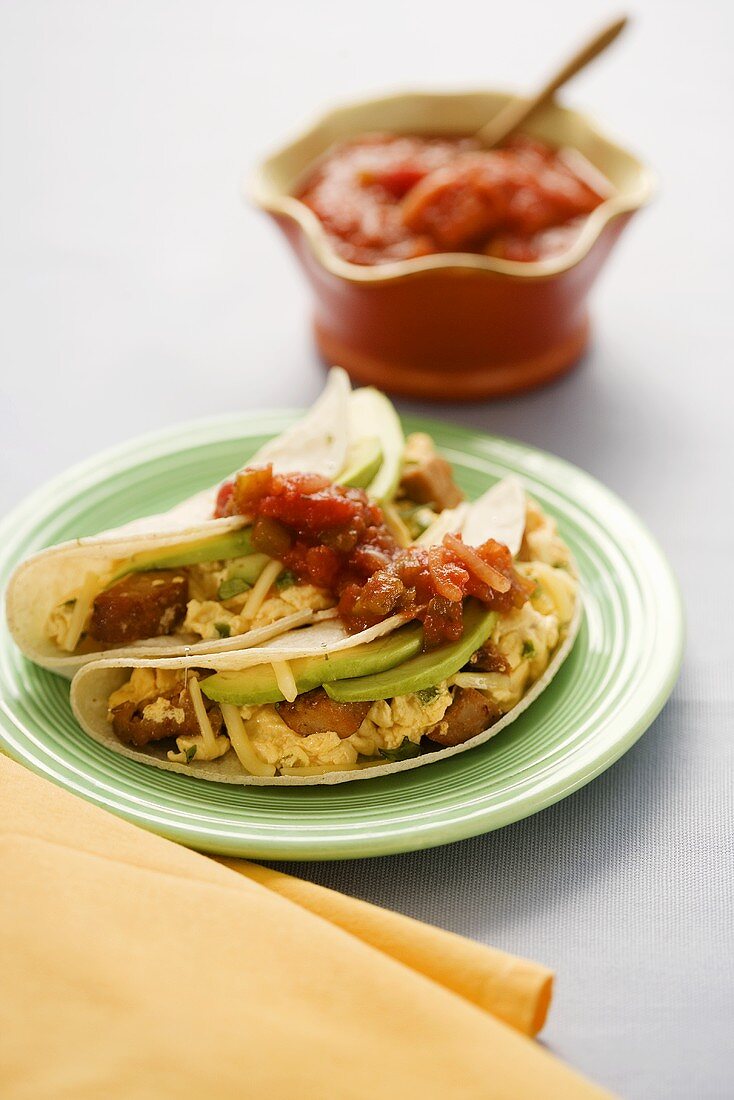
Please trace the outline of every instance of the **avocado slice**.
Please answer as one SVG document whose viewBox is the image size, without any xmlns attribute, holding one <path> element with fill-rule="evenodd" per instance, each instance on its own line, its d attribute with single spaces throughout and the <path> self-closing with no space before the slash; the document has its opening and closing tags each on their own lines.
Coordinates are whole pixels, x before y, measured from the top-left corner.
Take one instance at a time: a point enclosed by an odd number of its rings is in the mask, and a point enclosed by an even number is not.
<svg viewBox="0 0 734 1100">
<path fill-rule="evenodd" d="M 219 600 L 225 601 L 247 590 L 253 586 L 266 566 L 272 559 L 267 555 L 259 553 L 253 553 L 235 561 L 227 567 L 225 579 L 220 583 L 217 595 Z"/>
<path fill-rule="evenodd" d="M 261 558 L 265 555 L 255 555 L 251 539 L 251 526 L 237 530 L 176 546 L 170 546 L 157 550 L 141 552 L 130 557 L 111 579 L 110 584 L 132 572 L 176 568 L 203 562 L 222 560 L 252 555 Z"/>
<path fill-rule="evenodd" d="M 464 610 L 464 631 L 460 640 L 421 654 L 385 671 L 372 675 L 365 674 L 353 679 L 342 678 L 337 683 L 324 685 L 326 692 L 333 700 L 346 702 L 386 699 L 423 690 L 433 686 L 458 672 L 467 662 L 471 656 L 491 634 L 498 617 L 496 612 L 490 611 L 474 600 L 468 600 Z"/>
<path fill-rule="evenodd" d="M 248 585 L 253 585 L 260 575 L 267 564 L 272 560 L 268 555 L 260 553 L 251 553 L 246 555 L 239 561 L 235 564 L 230 565 L 227 570 L 227 579 L 230 580 L 237 578 L 246 581 Z"/>
<path fill-rule="evenodd" d="M 382 461 L 376 474 L 366 487 L 368 494 L 379 503 L 393 499 L 402 473 L 405 439 L 398 415 L 390 400 L 382 393 L 370 386 L 353 391 L 349 400 L 349 415 L 351 431 L 357 437 L 365 424 L 377 435 L 382 453 Z"/>
<path fill-rule="evenodd" d="M 299 695 L 331 681 L 361 673 L 367 675 L 383 671 L 408 660 L 420 651 L 423 634 L 422 625 L 411 623 L 380 639 L 335 652 L 294 659 L 289 662 Z M 281 702 L 285 699 L 278 687 L 272 664 L 264 664 L 237 671 L 221 671 L 201 681 L 201 690 L 211 700 L 241 706 Z"/>
<path fill-rule="evenodd" d="M 372 482 L 379 470 L 382 463 L 382 450 L 379 439 L 375 437 L 365 437 L 356 442 L 348 454 L 345 468 L 338 478 L 336 483 L 349 487 L 365 488 Z"/>
</svg>

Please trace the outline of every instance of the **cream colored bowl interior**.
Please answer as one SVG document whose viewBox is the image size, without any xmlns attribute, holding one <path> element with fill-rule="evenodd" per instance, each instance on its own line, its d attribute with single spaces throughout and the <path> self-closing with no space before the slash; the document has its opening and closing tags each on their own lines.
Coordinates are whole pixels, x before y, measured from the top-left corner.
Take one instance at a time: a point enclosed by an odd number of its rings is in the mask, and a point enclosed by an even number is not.
<svg viewBox="0 0 734 1100">
<path fill-rule="evenodd" d="M 552 103 L 539 110 L 522 130 L 555 145 L 568 145 L 581 151 L 612 183 L 615 193 L 591 214 L 573 247 L 559 257 L 530 264 L 464 253 L 434 255 L 369 267 L 349 263 L 334 252 L 317 217 L 292 194 L 309 169 L 337 140 L 369 131 L 387 131 L 407 133 L 474 133 L 513 97 L 503 92 L 438 93 L 416 92 L 397 94 L 338 107 L 316 121 L 314 125 L 261 163 L 247 189 L 250 198 L 267 212 L 291 218 L 300 225 L 316 257 L 330 272 L 355 282 L 378 282 L 436 268 L 470 267 L 522 277 L 545 277 L 575 265 L 589 250 L 610 218 L 637 209 L 649 200 L 654 190 L 654 179 L 649 169 L 630 153 L 609 139 L 584 115 Z"/>
</svg>

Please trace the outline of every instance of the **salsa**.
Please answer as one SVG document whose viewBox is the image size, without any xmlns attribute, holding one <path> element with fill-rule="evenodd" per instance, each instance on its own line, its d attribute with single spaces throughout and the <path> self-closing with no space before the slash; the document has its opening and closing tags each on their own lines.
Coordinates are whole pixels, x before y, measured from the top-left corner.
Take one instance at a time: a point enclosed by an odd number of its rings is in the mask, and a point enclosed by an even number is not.
<svg viewBox="0 0 734 1100">
<path fill-rule="evenodd" d="M 319 475 L 296 473 L 279 476 L 269 466 L 247 468 L 220 488 L 214 518 L 243 514 L 253 520 L 252 543 L 256 550 L 277 559 L 301 581 L 323 587 L 335 595 L 339 615 L 349 630 L 357 632 L 397 613 L 424 623 L 424 648 L 460 639 L 463 629 L 463 599 L 471 595 L 493 610 L 506 611 L 523 605 L 534 586 L 515 572 L 508 548 L 492 539 L 475 548 L 465 545 L 461 538 L 448 533 L 441 545 L 401 547 L 389 529 L 380 506 L 369 500 L 364 490 L 340 486 Z"/>
<path fill-rule="evenodd" d="M 409 136 L 375 133 L 340 142 L 319 162 L 296 196 L 318 216 L 337 254 L 356 264 L 371 265 L 445 252 L 467 252 L 527 262 L 559 254 L 569 248 L 589 214 L 603 201 L 606 189 L 593 168 L 586 174 L 582 156 L 523 136 L 512 137 L 503 148 L 483 150 L 473 138 Z"/>
</svg>

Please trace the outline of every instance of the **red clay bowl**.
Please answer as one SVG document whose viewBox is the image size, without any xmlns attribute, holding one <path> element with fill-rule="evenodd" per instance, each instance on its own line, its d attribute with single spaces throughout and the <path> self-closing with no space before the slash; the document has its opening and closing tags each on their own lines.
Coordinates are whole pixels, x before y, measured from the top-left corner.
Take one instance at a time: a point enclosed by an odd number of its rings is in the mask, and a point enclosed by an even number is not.
<svg viewBox="0 0 734 1100">
<path fill-rule="evenodd" d="M 435 399 L 464 400 L 501 395 L 542 384 L 572 368 L 589 341 L 588 294 L 610 250 L 635 211 L 647 202 L 655 189 L 653 175 L 638 159 L 603 135 L 585 116 L 555 104 L 544 107 L 523 130 L 554 145 L 568 145 L 581 151 L 611 182 L 615 192 L 590 215 L 574 245 L 560 256 L 537 262 L 515 262 L 466 253 L 442 254 L 368 267 L 348 263 L 334 252 L 316 215 L 292 195 L 314 162 L 339 139 L 374 130 L 413 133 L 473 133 L 511 97 L 501 92 L 457 93 L 399 93 L 338 108 L 260 164 L 250 188 L 250 196 L 281 226 L 315 291 L 315 337 L 324 360 L 344 366 L 356 381 L 401 394 Z"/>
</svg>

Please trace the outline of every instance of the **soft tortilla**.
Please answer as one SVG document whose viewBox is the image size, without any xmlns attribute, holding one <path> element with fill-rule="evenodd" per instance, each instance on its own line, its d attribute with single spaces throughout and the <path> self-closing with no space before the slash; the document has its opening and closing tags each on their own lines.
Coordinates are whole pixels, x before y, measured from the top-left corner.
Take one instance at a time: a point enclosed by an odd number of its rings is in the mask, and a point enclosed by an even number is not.
<svg viewBox="0 0 734 1100">
<path fill-rule="evenodd" d="M 82 655 L 66 653 L 48 637 L 47 628 L 48 616 L 79 584 L 87 572 L 104 574 L 113 563 L 139 553 L 174 546 L 180 546 L 241 528 L 246 522 L 242 517 L 210 521 L 206 524 L 169 534 L 140 535 L 115 539 L 110 537 L 78 539 L 39 553 L 20 565 L 10 579 L 6 595 L 7 620 L 11 634 L 22 652 L 38 665 L 69 678 L 81 667 L 103 656 L 107 659 L 119 657 L 158 657 L 163 652 L 169 655 L 216 653 L 223 650 L 228 652 L 258 644 L 310 621 L 312 612 L 298 612 L 274 623 L 232 638 L 193 642 L 189 636 L 171 635 L 141 641 L 132 645 Z"/>
<path fill-rule="evenodd" d="M 190 638 L 174 635 L 145 640 L 132 645 L 80 655 L 66 653 L 48 637 L 46 626 L 50 612 L 79 587 L 88 572 L 105 573 L 110 563 L 137 553 L 186 543 L 239 529 L 247 523 L 243 517 L 212 521 L 218 486 L 213 486 L 180 503 L 166 513 L 144 517 L 123 526 L 41 551 L 20 565 L 11 576 L 6 594 L 8 624 L 11 634 L 22 652 L 34 662 L 69 679 L 82 666 L 96 659 L 129 655 L 154 657 L 163 650 L 169 655 L 196 654 L 239 649 L 262 642 L 309 620 L 312 616 L 289 619 L 231 639 L 195 642 Z M 347 418 L 352 385 L 342 368 L 332 368 L 320 397 L 301 419 L 262 447 L 248 462 L 272 462 L 277 472 L 289 472 L 307 469 L 334 478 L 344 463 L 349 442 Z"/>
<path fill-rule="evenodd" d="M 233 750 L 215 761 L 184 764 L 168 761 L 165 748 L 150 746 L 144 751 L 128 747 L 117 739 L 107 718 L 107 702 L 111 693 L 125 682 L 132 667 L 142 666 L 176 668 L 196 666 L 217 669 L 249 666 L 279 659 L 289 659 L 315 652 L 314 644 L 320 633 L 322 652 L 327 635 L 325 623 L 295 632 L 274 645 L 233 655 L 205 655 L 198 663 L 193 657 L 153 661 L 104 660 L 88 665 L 77 673 L 71 685 L 71 702 L 74 713 L 82 729 L 98 743 L 128 758 L 169 771 L 176 771 L 194 778 L 239 785 L 278 786 L 330 785 L 388 775 L 443 760 L 483 744 L 508 726 L 545 690 L 570 652 L 580 627 L 583 613 L 582 599 L 578 593 L 574 617 L 546 669 L 517 705 L 489 729 L 460 745 L 431 752 L 408 760 L 313 776 L 285 776 L 263 777 L 246 774 Z M 359 634 L 325 643 L 330 653 L 377 637 L 373 629 Z M 311 633 L 311 649 L 304 638 L 297 636 Z M 389 629 L 394 629 L 399 623 L 393 622 Z"/>
<path fill-rule="evenodd" d="M 341 367 L 331 367 L 324 389 L 304 415 L 278 435 L 267 441 L 257 452 L 247 458 L 247 465 L 271 463 L 276 473 L 308 472 L 321 474 L 333 480 L 344 466 L 350 441 L 349 412 L 352 393 L 349 377 Z M 163 513 L 140 518 L 97 537 L 145 534 L 182 530 L 208 521 L 214 511 L 220 483 L 199 492 Z"/>
</svg>

